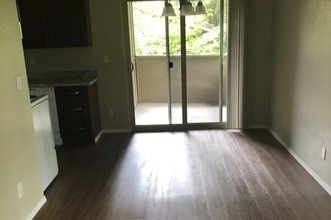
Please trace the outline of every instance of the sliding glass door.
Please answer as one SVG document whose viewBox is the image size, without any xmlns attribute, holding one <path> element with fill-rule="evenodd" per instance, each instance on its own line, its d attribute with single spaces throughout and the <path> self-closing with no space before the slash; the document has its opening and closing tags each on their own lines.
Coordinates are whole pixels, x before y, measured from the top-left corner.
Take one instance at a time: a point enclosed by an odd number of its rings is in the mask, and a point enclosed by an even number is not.
<svg viewBox="0 0 331 220">
<path fill-rule="evenodd" d="M 185 17 L 185 30 L 186 56 L 187 96 L 187 123 L 217 123 L 221 121 L 222 117 L 222 99 L 221 101 L 222 94 L 221 90 L 223 82 L 222 80 L 223 70 L 223 56 L 226 55 L 224 44 L 222 21 L 221 16 L 223 16 L 224 7 L 219 0 L 204 0 L 203 3 L 206 9 L 206 14 Z"/>
<path fill-rule="evenodd" d="M 200 124 L 207 128 L 209 124 L 222 126 L 226 120 L 226 81 L 227 70 L 226 66 L 227 44 L 227 4 L 222 0 L 203 0 L 207 13 L 202 15 L 180 16 L 180 5 L 184 2 L 170 1 L 177 16 L 161 17 L 165 1 L 133 1 L 129 3 L 129 13 L 131 48 L 131 61 L 135 68 L 131 68 L 132 72 L 135 113 L 135 126 L 164 125 L 168 128 L 172 125 L 188 127 L 192 124 Z"/>
<path fill-rule="evenodd" d="M 131 59 L 135 65 L 134 71 L 132 73 L 133 89 L 135 96 L 135 125 L 167 125 L 177 123 L 181 123 L 181 114 L 178 114 L 178 109 L 180 109 L 180 102 L 178 102 L 178 94 L 180 93 L 177 82 L 173 69 L 177 69 L 180 64 L 180 53 L 175 52 L 171 45 L 175 44 L 174 39 L 179 39 L 179 28 L 174 25 L 177 21 L 176 18 L 161 18 L 159 9 L 163 9 L 164 1 L 135 1 L 129 4 L 129 20 L 131 17 L 130 30 L 132 34 L 131 39 Z M 177 101 L 173 105 L 172 101 Z"/>
</svg>

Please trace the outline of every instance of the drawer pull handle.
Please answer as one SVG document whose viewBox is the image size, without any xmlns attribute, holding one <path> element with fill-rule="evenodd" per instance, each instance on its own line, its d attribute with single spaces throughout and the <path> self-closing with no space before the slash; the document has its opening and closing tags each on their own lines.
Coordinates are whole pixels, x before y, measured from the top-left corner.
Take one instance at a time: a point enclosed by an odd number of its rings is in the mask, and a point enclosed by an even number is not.
<svg viewBox="0 0 331 220">
<path fill-rule="evenodd" d="M 75 128 L 72 130 L 77 131 L 81 131 L 86 129 L 83 127 L 79 127 L 81 128 Z"/>
<path fill-rule="evenodd" d="M 73 95 L 79 95 L 81 93 L 77 91 L 78 92 L 71 92 L 68 94 Z"/>
<path fill-rule="evenodd" d="M 82 111 L 82 108 L 73 108 L 75 109 L 70 109 L 73 111 Z"/>
</svg>

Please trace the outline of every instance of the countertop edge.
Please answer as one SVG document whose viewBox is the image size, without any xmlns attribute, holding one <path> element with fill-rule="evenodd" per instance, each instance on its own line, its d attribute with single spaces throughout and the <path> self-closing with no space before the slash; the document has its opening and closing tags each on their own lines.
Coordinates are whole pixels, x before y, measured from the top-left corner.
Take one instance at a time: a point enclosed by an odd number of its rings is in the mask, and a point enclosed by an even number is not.
<svg viewBox="0 0 331 220">
<path fill-rule="evenodd" d="M 65 82 L 53 83 L 49 82 L 51 83 L 44 82 L 42 83 L 37 83 L 29 82 L 29 86 L 30 88 L 47 87 L 58 87 L 75 86 L 89 86 L 98 81 L 98 78 L 94 78 L 94 79 L 89 80 L 85 82 L 68 82 L 70 83 Z"/>
<path fill-rule="evenodd" d="M 28 72 L 28 79 L 29 87 L 55 87 L 76 86 L 89 86 L 97 81 L 98 77 L 98 71 L 96 70 L 79 70 L 77 71 L 57 71 L 35 72 Z"/>
<path fill-rule="evenodd" d="M 31 108 L 35 107 L 35 106 L 44 101 L 48 99 L 48 95 L 43 95 L 43 96 L 32 102 L 31 103 Z"/>
</svg>

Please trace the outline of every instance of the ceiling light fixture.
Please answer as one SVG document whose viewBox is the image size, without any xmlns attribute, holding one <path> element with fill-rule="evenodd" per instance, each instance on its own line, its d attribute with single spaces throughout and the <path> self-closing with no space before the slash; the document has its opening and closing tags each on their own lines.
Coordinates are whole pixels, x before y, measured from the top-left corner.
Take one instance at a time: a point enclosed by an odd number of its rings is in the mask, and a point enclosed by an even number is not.
<svg viewBox="0 0 331 220">
<path fill-rule="evenodd" d="M 197 5 L 195 10 L 195 14 L 198 15 L 206 14 L 206 11 L 204 6 L 202 2 L 200 1 L 202 0 L 199 0 L 199 1 Z"/>
<path fill-rule="evenodd" d="M 176 16 L 174 9 L 171 3 L 167 1 L 166 0 L 165 5 L 163 9 L 163 12 L 161 16 L 161 17 Z"/>
<path fill-rule="evenodd" d="M 195 14 L 194 9 L 194 7 L 193 7 L 191 2 L 189 0 L 185 0 L 181 5 L 180 11 L 180 15 L 185 16 L 193 15 Z"/>
<path fill-rule="evenodd" d="M 198 0 L 197 6 L 194 8 L 192 5 L 191 0 L 179 0 L 181 5 L 179 11 L 180 9 L 180 14 L 181 16 L 198 15 L 206 14 L 206 11 L 204 6 L 202 2 L 202 0 Z M 165 0 L 165 4 L 161 17 L 176 16 L 176 14 L 172 5 L 170 2 L 170 0 Z"/>
</svg>

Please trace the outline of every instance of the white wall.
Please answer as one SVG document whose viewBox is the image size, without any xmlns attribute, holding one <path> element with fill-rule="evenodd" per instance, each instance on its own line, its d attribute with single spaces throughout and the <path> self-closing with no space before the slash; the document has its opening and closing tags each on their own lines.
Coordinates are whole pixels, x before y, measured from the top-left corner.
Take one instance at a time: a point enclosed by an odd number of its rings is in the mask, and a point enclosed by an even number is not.
<svg viewBox="0 0 331 220">
<path fill-rule="evenodd" d="M 317 0 L 313 1 L 309 0 L 278 0 L 274 1 L 273 48 L 273 52 L 272 66 L 271 127 L 311 169 L 321 177 L 327 184 L 331 185 L 331 71 L 331 0 Z M 322 145 L 328 149 L 328 154 L 325 161 L 321 160 L 320 154 Z"/>
<path fill-rule="evenodd" d="M 40 200 L 44 198 L 42 190 L 37 146 L 34 131 L 28 89 L 26 73 L 17 15 L 15 0 L 1 0 L 0 3 L 0 220 L 13 220 L 26 219 L 31 212 Z M 24 195 L 20 200 L 18 196 L 17 186 L 20 181 L 23 185 Z M 16 76 L 21 76 L 23 89 L 18 91 L 16 85 Z"/>
</svg>

